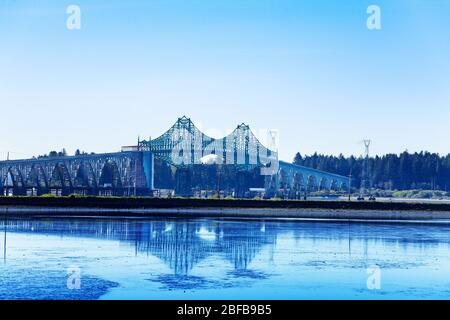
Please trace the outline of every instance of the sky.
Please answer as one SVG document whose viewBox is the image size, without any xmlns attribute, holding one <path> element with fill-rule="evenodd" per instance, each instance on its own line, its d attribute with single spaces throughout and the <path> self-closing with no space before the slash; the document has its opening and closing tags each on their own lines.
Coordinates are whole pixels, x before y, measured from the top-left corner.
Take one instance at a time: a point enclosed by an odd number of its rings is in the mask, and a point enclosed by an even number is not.
<svg viewBox="0 0 450 320">
<path fill-rule="evenodd" d="M 425 150 L 442 154 L 450 154 L 450 0 L 349 0 L 341 1 L 319 0 L 176 0 L 120 1 L 0 0 L 0 160 L 5 159 L 9 150 L 11 159 L 25 158 L 64 148 L 71 154 L 77 149 L 96 153 L 119 151 L 121 146 L 135 144 L 138 138 L 158 137 L 181 116 L 187 115 L 204 131 L 215 137 L 221 137 L 241 123 L 246 123 L 257 133 L 270 129 L 279 132 L 279 158 L 291 161 L 296 152 L 329 154 L 360 155 L 364 152 L 363 139 L 372 139 L 371 154 L 410 152 Z M 381 11 L 381 30 L 368 30 L 368 5 L 377 5 Z M 80 29 L 69 30 L 67 26 L 69 4 L 80 7 Z"/>
</svg>

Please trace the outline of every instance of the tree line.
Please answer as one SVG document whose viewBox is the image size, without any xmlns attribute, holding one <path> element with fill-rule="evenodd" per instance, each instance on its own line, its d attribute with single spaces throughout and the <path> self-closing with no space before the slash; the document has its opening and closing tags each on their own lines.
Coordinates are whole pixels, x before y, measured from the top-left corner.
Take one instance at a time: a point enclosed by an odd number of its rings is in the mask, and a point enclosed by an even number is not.
<svg viewBox="0 0 450 320">
<path fill-rule="evenodd" d="M 361 186 L 361 180 L 368 180 L 368 184 L 374 188 L 389 190 L 409 190 L 413 189 L 432 190 L 445 190 L 450 189 L 450 154 L 446 156 L 428 152 L 412 153 L 406 151 L 400 154 L 388 154 L 381 156 L 369 157 L 367 161 L 367 175 L 363 175 L 365 163 L 364 157 L 356 157 L 354 156 L 346 157 L 342 155 L 337 156 L 317 154 L 302 156 L 299 152 L 295 156 L 292 163 L 345 176 L 352 175 L 352 186 L 357 187 Z"/>
<path fill-rule="evenodd" d="M 46 158 L 65 157 L 69 155 L 64 147 L 61 151 L 50 151 L 49 154 L 39 155 L 36 157 L 32 157 L 36 159 L 39 159 Z M 81 151 L 78 149 L 77 149 L 74 154 L 76 156 L 84 155 L 88 155 L 90 153 L 84 152 L 86 151 Z M 96 153 L 91 152 L 90 154 L 94 154 Z"/>
</svg>

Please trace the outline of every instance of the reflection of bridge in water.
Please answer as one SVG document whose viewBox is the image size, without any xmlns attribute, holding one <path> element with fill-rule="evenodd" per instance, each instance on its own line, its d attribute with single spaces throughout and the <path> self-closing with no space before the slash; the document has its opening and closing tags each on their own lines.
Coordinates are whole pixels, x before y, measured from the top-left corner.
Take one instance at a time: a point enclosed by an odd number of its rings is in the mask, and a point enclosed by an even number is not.
<svg viewBox="0 0 450 320">
<path fill-rule="evenodd" d="M 299 250 L 307 255 L 319 248 L 333 248 L 348 249 L 348 254 L 358 256 L 366 261 L 371 257 L 369 249 L 373 246 L 401 247 L 405 250 L 414 247 L 423 250 L 441 246 L 446 251 L 450 245 L 449 235 L 450 224 L 425 224 L 407 223 L 403 224 L 379 223 L 313 222 L 304 222 L 224 221 L 202 220 L 91 220 L 38 219 L 40 220 L 9 220 L 5 222 L 0 220 L 0 231 L 20 233 L 33 233 L 63 237 L 79 237 L 118 240 L 135 248 L 136 254 L 151 255 L 158 258 L 177 275 L 188 275 L 195 266 L 212 256 L 229 262 L 236 271 L 246 270 L 253 271 L 251 264 L 264 248 L 268 248 L 269 256 L 265 259 L 271 259 L 270 253 L 275 251 L 277 240 L 287 237 L 294 241 Z M 322 252 L 316 252 L 319 257 Z M 6 237 L 0 244 L 5 243 Z"/>
<path fill-rule="evenodd" d="M 87 237 L 118 240 L 135 246 L 136 252 L 154 256 L 164 262 L 176 274 L 187 275 L 191 269 L 203 260 L 214 255 L 219 255 L 231 263 L 236 270 L 247 269 L 250 263 L 265 245 L 276 245 L 276 224 L 267 225 L 263 222 L 251 222 L 241 223 L 229 222 L 169 221 L 156 220 L 148 221 L 109 221 L 75 220 L 42 220 L 30 221 L 26 220 L 11 220 L 7 222 L 6 229 L 10 232 L 18 232 L 46 234 L 64 236 Z"/>
</svg>

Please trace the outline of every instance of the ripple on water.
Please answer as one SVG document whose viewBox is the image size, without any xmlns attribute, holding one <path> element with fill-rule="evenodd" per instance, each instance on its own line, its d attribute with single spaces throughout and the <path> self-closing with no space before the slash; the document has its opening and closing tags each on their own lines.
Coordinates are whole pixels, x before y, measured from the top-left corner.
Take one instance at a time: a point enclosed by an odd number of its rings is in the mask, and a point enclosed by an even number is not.
<svg viewBox="0 0 450 320">
<path fill-rule="evenodd" d="M 239 269 L 231 271 L 227 274 L 236 278 L 245 278 L 258 280 L 262 280 L 270 278 L 273 275 L 271 275 L 267 273 L 253 270 L 245 269 Z"/>
<path fill-rule="evenodd" d="M 14 271 L 8 271 L 0 277 L 0 300 L 94 300 L 99 298 L 106 293 L 110 289 L 118 286 L 117 283 L 109 281 L 96 277 L 88 275 L 82 275 L 80 285 L 80 289 L 68 289 L 67 284 L 67 276 L 64 272 L 48 270 L 28 270 L 30 269 L 19 270 L 15 269 Z"/>
<path fill-rule="evenodd" d="M 184 290 L 201 289 L 205 289 L 214 287 L 215 282 L 207 279 L 203 277 L 187 275 L 163 274 L 147 280 L 162 284 L 163 289 L 174 290 Z"/>
</svg>

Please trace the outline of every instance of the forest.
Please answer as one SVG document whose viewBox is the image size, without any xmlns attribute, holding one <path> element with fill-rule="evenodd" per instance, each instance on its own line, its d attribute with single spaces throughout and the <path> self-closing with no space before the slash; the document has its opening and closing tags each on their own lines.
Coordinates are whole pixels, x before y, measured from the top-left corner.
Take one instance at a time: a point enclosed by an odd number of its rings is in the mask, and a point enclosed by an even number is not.
<svg viewBox="0 0 450 320">
<path fill-rule="evenodd" d="M 368 185 L 376 189 L 393 190 L 439 190 L 446 191 L 450 186 L 450 154 L 446 156 L 428 152 L 412 153 L 406 151 L 400 154 L 388 154 L 381 156 L 369 157 L 367 161 L 367 175 L 363 175 L 365 158 L 352 156 L 348 157 L 341 155 L 337 156 L 317 154 L 302 156 L 299 152 L 295 156 L 293 162 L 295 164 L 326 171 L 346 176 L 352 175 L 352 185 L 356 187 L 360 187 L 362 178 L 366 176 L 368 181 Z"/>
</svg>

